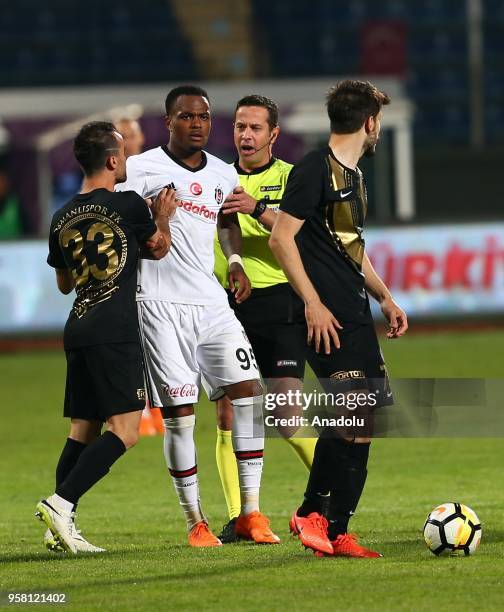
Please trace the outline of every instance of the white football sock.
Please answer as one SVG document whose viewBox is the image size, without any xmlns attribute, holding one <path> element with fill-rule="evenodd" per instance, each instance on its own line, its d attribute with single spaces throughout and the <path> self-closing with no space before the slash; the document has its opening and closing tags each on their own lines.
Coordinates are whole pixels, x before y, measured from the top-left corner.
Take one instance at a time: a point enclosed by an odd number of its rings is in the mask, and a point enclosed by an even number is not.
<svg viewBox="0 0 504 612">
<path fill-rule="evenodd" d="M 189 532 L 197 522 L 206 520 L 201 509 L 197 471 L 197 461 L 194 440 L 195 414 L 181 417 L 163 419 L 165 427 L 164 444 L 164 455 L 173 483 L 186 518 Z"/>
<path fill-rule="evenodd" d="M 263 465 L 264 433 L 264 425 L 262 408 L 263 396 L 257 396 L 232 400 L 233 410 L 233 417 L 232 432 L 233 446 L 237 462 L 240 486 L 241 504 L 241 514 L 246 515 L 259 510 L 259 494 Z"/>
</svg>

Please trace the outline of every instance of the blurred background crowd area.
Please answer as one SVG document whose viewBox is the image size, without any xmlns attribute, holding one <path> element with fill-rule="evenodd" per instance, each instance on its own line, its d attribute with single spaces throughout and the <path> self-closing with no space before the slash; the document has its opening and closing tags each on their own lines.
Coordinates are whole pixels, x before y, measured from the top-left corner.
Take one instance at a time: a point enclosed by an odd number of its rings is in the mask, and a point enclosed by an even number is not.
<svg viewBox="0 0 504 612">
<path fill-rule="evenodd" d="M 327 142 L 328 122 L 324 108 L 324 94 L 332 83 L 347 77 L 369 79 L 391 95 L 392 105 L 386 109 L 381 142 L 376 158 L 362 161 L 370 196 L 368 244 L 383 275 L 409 295 L 415 292 L 418 312 L 430 313 L 438 291 L 451 300 L 449 311 L 471 312 L 479 305 L 496 313 L 504 312 L 504 236 L 501 171 L 504 130 L 504 0 L 182 0 L 121 0 L 115 2 L 60 0 L 21 0 L 3 5 L 0 17 L 0 240 L 12 250 L 0 253 L 0 268 L 5 286 L 7 260 L 18 263 L 27 251 L 16 239 L 45 240 L 52 213 L 80 189 L 81 175 L 72 154 L 71 141 L 81 123 L 90 119 L 136 119 L 145 136 L 144 149 L 166 143 L 163 101 L 170 88 L 182 83 L 198 83 L 207 88 L 213 106 L 213 130 L 207 149 L 231 162 L 235 156 L 232 135 L 233 107 L 242 95 L 259 92 L 278 101 L 282 134 L 274 149 L 277 156 L 294 163 L 309 149 Z M 14 298 L 0 299 L 0 312 L 7 312 Z"/>
</svg>

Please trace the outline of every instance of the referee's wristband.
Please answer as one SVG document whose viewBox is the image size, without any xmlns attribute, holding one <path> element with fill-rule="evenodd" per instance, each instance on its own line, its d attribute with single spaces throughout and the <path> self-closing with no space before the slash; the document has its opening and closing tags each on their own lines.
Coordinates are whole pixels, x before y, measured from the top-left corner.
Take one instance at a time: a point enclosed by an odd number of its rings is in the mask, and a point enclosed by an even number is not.
<svg viewBox="0 0 504 612">
<path fill-rule="evenodd" d="M 228 259 L 228 267 L 230 267 L 233 263 L 237 263 L 244 267 L 242 258 L 241 257 L 239 254 L 232 254 Z"/>
<path fill-rule="evenodd" d="M 265 212 L 267 208 L 267 204 L 266 201 L 261 199 L 257 201 L 254 211 L 250 214 L 251 217 L 257 220 L 258 220 L 261 215 Z"/>
</svg>

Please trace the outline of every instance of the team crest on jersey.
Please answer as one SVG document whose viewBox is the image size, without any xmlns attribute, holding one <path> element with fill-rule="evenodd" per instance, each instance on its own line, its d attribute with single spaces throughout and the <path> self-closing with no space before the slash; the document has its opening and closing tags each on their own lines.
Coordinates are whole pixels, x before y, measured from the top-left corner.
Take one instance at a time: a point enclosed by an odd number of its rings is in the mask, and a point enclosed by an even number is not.
<svg viewBox="0 0 504 612">
<path fill-rule="evenodd" d="M 216 202 L 219 206 L 222 204 L 224 197 L 223 189 L 219 186 L 217 186 L 215 190 L 215 198 Z"/>
<path fill-rule="evenodd" d="M 197 196 L 201 195 L 203 190 L 201 185 L 199 183 L 195 182 L 190 185 L 190 191 L 192 195 Z"/>
</svg>

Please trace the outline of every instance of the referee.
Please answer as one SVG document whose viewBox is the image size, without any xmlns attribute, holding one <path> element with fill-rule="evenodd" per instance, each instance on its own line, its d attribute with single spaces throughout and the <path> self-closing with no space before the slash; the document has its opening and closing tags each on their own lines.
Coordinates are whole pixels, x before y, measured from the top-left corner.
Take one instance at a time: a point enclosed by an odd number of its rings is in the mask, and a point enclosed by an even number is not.
<svg viewBox="0 0 504 612">
<path fill-rule="evenodd" d="M 251 296 L 245 301 L 237 303 L 230 291 L 230 303 L 243 326 L 251 343 L 261 373 L 266 382 L 268 393 L 284 393 L 301 389 L 305 363 L 305 340 L 300 324 L 304 319 L 303 303 L 291 288 L 284 273 L 278 264 L 268 245 L 271 229 L 275 221 L 292 165 L 273 157 L 272 148 L 279 135 L 278 108 L 274 101 L 261 95 L 249 95 L 238 101 L 235 112 L 234 141 L 238 156 L 234 164 L 240 179 L 240 185 L 223 205 L 223 214 L 238 213 L 242 236 L 242 254 L 244 266 L 252 286 Z M 229 520 L 219 537 L 224 544 L 236 540 L 234 525 L 240 510 L 240 499 L 236 463 L 231 442 L 232 408 L 229 398 L 225 396 L 217 401 L 217 433 L 216 458 L 228 508 Z M 311 468 L 315 440 L 310 438 L 294 438 L 297 427 L 284 427 L 278 429 L 307 468 Z M 223 286 L 227 288 L 228 264 L 216 239 L 215 244 L 215 274 Z M 294 405 L 287 410 L 277 407 L 273 414 L 279 418 L 302 412 Z"/>
</svg>

